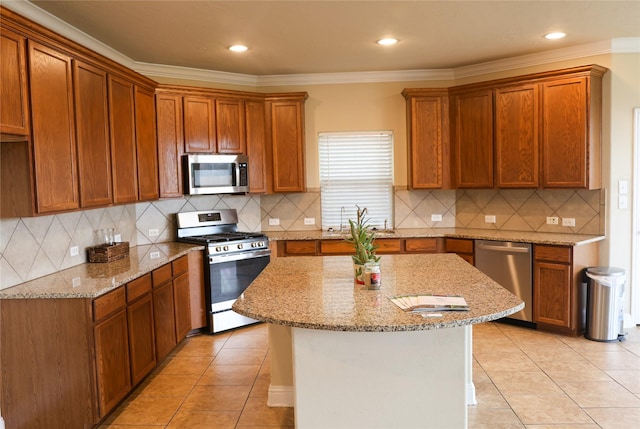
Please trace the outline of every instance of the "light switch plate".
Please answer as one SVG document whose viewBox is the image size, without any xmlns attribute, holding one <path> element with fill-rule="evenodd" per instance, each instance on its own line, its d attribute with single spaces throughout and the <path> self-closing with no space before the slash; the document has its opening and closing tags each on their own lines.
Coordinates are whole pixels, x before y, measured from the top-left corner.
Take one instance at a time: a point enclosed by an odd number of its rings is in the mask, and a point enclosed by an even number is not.
<svg viewBox="0 0 640 429">
<path fill-rule="evenodd" d="M 149 229 L 148 233 L 149 237 L 154 237 L 159 235 L 159 230 L 157 229 Z"/>
<path fill-rule="evenodd" d="M 627 195 L 619 195 L 618 200 L 618 208 L 621 209 L 627 209 L 628 207 L 628 199 Z"/>
<path fill-rule="evenodd" d="M 315 218 L 311 217 L 312 218 L 304 218 L 304 225 L 315 225 Z"/>
<path fill-rule="evenodd" d="M 567 226 L 574 227 L 575 225 L 575 218 L 563 218 L 562 220 L 562 224 L 563 226 Z"/>
<path fill-rule="evenodd" d="M 432 214 L 431 217 L 431 221 L 435 222 L 439 222 L 443 219 L 441 214 Z"/>
<path fill-rule="evenodd" d="M 485 223 L 496 223 L 496 216 L 494 215 L 485 215 Z"/>
<path fill-rule="evenodd" d="M 628 193 L 628 182 L 625 180 L 620 180 L 618 184 L 619 186 L 619 187 L 618 191 L 619 195 L 627 195 Z"/>
<path fill-rule="evenodd" d="M 77 256 L 79 254 L 79 250 L 78 246 L 71 246 L 70 249 L 70 256 Z"/>
</svg>

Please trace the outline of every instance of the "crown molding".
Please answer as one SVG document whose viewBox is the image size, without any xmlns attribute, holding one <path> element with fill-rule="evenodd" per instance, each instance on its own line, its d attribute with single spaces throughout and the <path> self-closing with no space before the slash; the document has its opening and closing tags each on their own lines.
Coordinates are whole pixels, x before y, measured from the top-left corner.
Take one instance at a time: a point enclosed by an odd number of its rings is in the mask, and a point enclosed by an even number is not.
<svg viewBox="0 0 640 429">
<path fill-rule="evenodd" d="M 137 62 L 53 15 L 25 0 L 3 0 L 2 5 L 41 25 L 137 72 L 150 78 L 158 77 L 255 87 L 336 84 L 423 81 L 448 81 L 545 64 L 604 54 L 640 53 L 640 38 L 620 38 L 493 61 L 450 69 L 436 69 L 334 73 L 275 75 L 258 76 L 184 67 Z"/>
</svg>

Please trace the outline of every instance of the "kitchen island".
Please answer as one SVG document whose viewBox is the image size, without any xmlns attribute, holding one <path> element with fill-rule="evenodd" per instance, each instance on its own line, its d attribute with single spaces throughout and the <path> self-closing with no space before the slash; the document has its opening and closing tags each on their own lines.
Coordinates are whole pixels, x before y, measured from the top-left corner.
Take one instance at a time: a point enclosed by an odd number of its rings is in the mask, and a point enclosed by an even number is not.
<svg viewBox="0 0 640 429">
<path fill-rule="evenodd" d="M 234 311 L 279 327 L 269 331 L 282 336 L 282 326 L 290 328 L 290 352 L 293 363 L 293 391 L 297 428 L 413 427 L 466 428 L 468 395 L 471 382 L 471 325 L 505 317 L 521 309 L 525 303 L 454 254 L 384 255 L 381 260 L 382 288 L 374 292 L 354 283 L 350 256 L 276 258 L 234 304 Z M 463 296 L 471 309 L 463 312 L 441 312 L 441 316 L 429 317 L 403 311 L 388 299 L 393 296 L 426 293 Z M 281 361 L 287 361 L 287 350 L 271 349 L 272 368 L 281 366 Z M 271 338 L 271 345 L 280 340 Z"/>
</svg>

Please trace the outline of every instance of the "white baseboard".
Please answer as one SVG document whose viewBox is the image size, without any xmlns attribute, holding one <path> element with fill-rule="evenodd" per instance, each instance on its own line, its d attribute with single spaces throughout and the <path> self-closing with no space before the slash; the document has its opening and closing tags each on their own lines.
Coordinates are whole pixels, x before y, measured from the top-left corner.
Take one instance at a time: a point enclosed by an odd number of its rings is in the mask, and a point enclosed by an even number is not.
<svg viewBox="0 0 640 429">
<path fill-rule="evenodd" d="M 270 407 L 293 407 L 295 402 L 294 390 L 294 386 L 276 386 L 270 385 L 268 391 L 268 396 L 267 405 Z"/>
<path fill-rule="evenodd" d="M 466 389 L 466 404 L 469 405 L 476 405 L 477 403 L 475 386 L 473 382 L 471 382 L 467 384 Z"/>
</svg>

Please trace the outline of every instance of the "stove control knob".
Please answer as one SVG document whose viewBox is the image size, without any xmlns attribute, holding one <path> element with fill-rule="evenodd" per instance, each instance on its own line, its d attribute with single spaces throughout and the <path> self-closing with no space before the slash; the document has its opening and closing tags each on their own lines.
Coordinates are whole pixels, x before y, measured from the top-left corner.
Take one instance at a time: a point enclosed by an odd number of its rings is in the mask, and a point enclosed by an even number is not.
<svg viewBox="0 0 640 429">
<path fill-rule="evenodd" d="M 228 251 L 229 249 L 229 247 L 225 245 L 223 248 L 224 251 Z"/>
<path fill-rule="evenodd" d="M 265 243 L 261 241 L 259 243 L 258 241 L 258 246 L 260 247 L 264 247 L 265 245 Z"/>
<path fill-rule="evenodd" d="M 243 244 L 238 244 L 237 247 L 239 250 L 243 249 Z"/>
<path fill-rule="evenodd" d="M 216 252 L 220 252 L 221 251 L 221 247 L 220 246 L 216 246 L 215 249 Z"/>
</svg>

